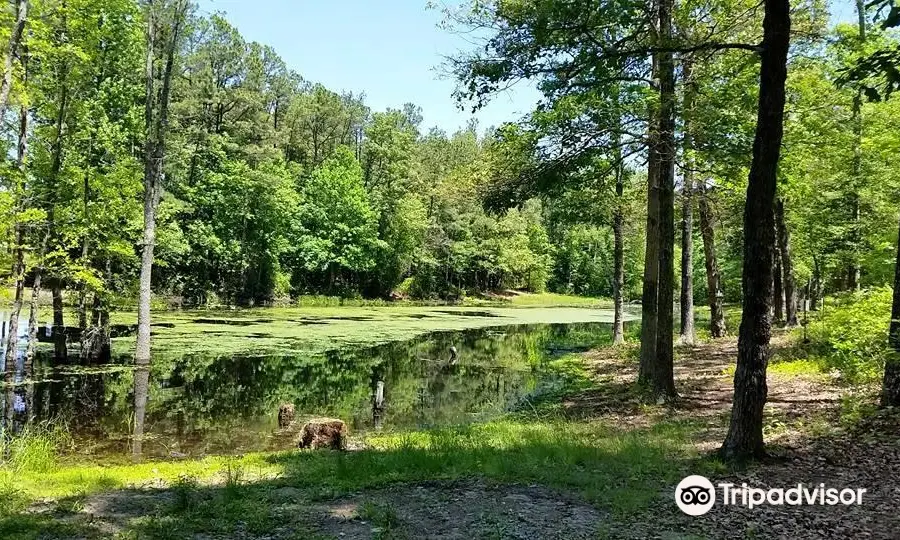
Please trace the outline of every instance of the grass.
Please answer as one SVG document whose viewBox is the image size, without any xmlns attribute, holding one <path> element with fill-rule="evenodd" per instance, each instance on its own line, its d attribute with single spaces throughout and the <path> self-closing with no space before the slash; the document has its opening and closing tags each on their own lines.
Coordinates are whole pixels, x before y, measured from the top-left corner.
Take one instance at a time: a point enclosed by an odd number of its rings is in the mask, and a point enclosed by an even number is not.
<svg viewBox="0 0 900 540">
<path fill-rule="evenodd" d="M 197 534 L 230 536 L 242 530 L 250 534 L 270 534 L 280 526 L 309 531 L 311 517 L 284 503 L 280 490 L 291 487 L 297 494 L 292 503 L 307 507 L 314 501 L 329 500 L 365 490 L 405 482 L 451 481 L 477 477 L 503 482 L 546 485 L 579 494 L 587 500 L 619 515 L 638 512 L 657 502 L 661 492 L 689 472 L 718 470 L 716 462 L 700 459 L 691 442 L 702 425 L 667 417 L 652 426 L 627 430 L 600 419 L 568 419 L 553 405 L 561 396 L 581 390 L 591 383 L 579 356 L 569 355 L 553 361 L 555 369 L 564 376 L 564 383 L 538 401 L 492 422 L 434 430 L 375 433 L 366 437 L 367 450 L 353 452 L 305 451 L 248 454 L 237 457 L 210 457 L 192 460 L 113 465 L 66 463 L 28 459 L 0 466 L 0 538 L 38 538 L 42 535 L 98 537 L 103 533 L 85 518 L 92 498 L 100 493 L 120 497 L 125 509 L 139 492 L 153 497 L 123 523 L 120 538 L 181 538 Z M 392 537 L 397 530 L 398 519 L 392 508 L 370 505 L 361 512 L 377 528 L 377 537 Z M 52 448 L 63 440 L 44 433 L 32 437 L 34 447 Z M 39 501 L 51 501 L 56 511 L 37 515 L 25 511 Z"/>
<path fill-rule="evenodd" d="M 504 296 L 495 295 L 485 299 L 477 298 L 467 299 L 467 304 L 479 305 L 490 304 L 502 306 L 508 305 L 516 307 L 585 307 L 609 309 L 613 307 L 612 300 L 605 298 L 588 297 L 547 292 L 541 293 L 523 293 L 515 292 Z"/>
<path fill-rule="evenodd" d="M 476 475 L 503 482 L 536 483 L 576 491 L 590 501 L 622 514 L 637 511 L 651 505 L 665 487 L 675 482 L 689 470 L 699 470 L 689 443 L 695 425 L 675 421 L 659 423 L 651 428 L 622 433 L 619 428 L 592 421 L 575 422 L 516 415 L 497 421 L 460 428 L 380 435 L 369 438 L 370 449 L 348 453 L 302 451 L 248 455 L 232 459 L 213 458 L 184 462 L 138 464 L 112 467 L 94 466 L 66 466 L 47 472 L 21 471 L 13 476 L 7 471 L 0 475 L 4 511 L 0 521 L 0 536 L 16 527 L 42 529 L 49 524 L 23 513 L 23 509 L 37 500 L 67 501 L 57 507 L 64 515 L 82 513 L 84 500 L 95 493 L 117 490 L 168 488 L 171 496 L 159 500 L 158 508 L 146 508 L 127 525 L 131 531 L 156 538 L 179 537 L 196 533 L 230 533 L 241 524 L 254 531 L 265 532 L 275 526 L 278 505 L 268 503 L 280 487 L 298 487 L 306 500 L 328 499 L 393 483 L 460 479 Z M 396 520 L 386 508 L 369 508 L 367 516 L 386 532 Z"/>
<path fill-rule="evenodd" d="M 70 440 L 64 427 L 41 422 L 36 424 L 28 424 L 14 438 L 0 437 L 0 456 L 4 456 L 3 461 L 4 468 L 15 473 L 25 471 L 44 473 L 53 469 L 56 465 L 56 456 L 60 448 L 69 444 Z"/>
</svg>

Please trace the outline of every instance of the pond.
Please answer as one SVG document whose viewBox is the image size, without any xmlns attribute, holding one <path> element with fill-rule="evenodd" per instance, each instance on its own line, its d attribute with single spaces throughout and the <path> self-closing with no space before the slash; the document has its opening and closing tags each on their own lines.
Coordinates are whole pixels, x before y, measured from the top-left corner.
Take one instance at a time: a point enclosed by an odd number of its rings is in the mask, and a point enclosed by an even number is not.
<svg viewBox="0 0 900 540">
<path fill-rule="evenodd" d="M 29 423 L 52 422 L 65 425 L 73 441 L 67 453 L 77 459 L 112 461 L 129 457 L 133 450 L 152 460 L 278 450 L 292 447 L 305 418 L 327 415 L 345 420 L 354 434 L 374 430 L 404 430 L 455 425 L 486 420 L 523 407 L 560 384 L 550 365 L 552 360 L 567 352 L 584 350 L 611 342 L 610 324 L 609 323 L 521 324 L 432 332 L 411 339 L 372 346 L 344 347 L 328 351 L 267 354 L 222 354 L 211 347 L 209 355 L 195 349 L 181 356 L 169 354 L 155 359 L 149 371 L 134 369 L 131 355 L 115 353 L 107 364 L 83 365 L 72 351 L 64 363 L 55 361 L 51 351 L 41 350 L 28 370 L 20 357 L 15 370 L 4 370 L 2 417 L 4 432 L 19 432 Z M 278 426 L 278 411 L 281 404 L 294 404 L 296 419 L 292 426 Z M 143 431 L 142 444 L 133 445 L 134 434 Z M 135 390 L 139 397 L 135 411 Z"/>
</svg>

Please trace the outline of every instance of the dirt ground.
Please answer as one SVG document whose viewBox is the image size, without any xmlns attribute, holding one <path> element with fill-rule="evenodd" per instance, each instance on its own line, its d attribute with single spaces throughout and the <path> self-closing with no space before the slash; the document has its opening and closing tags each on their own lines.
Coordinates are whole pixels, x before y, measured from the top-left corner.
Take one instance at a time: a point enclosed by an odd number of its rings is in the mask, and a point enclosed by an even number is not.
<svg viewBox="0 0 900 540">
<path fill-rule="evenodd" d="M 859 400 L 861 396 L 837 385 L 828 375 L 784 375 L 770 371 L 768 377 L 767 424 L 772 432 L 766 433 L 771 459 L 740 471 L 710 479 L 715 483 L 747 484 L 757 488 L 793 487 L 800 483 L 814 486 L 824 482 L 828 488 L 866 488 L 862 506 L 762 506 L 754 508 L 716 504 L 708 514 L 700 517 L 683 516 L 674 503 L 674 490 L 666 495 L 674 504 L 664 504 L 642 516 L 624 521 L 611 520 L 605 524 L 607 538 L 781 538 L 792 539 L 847 538 L 900 539 L 900 516 L 895 507 L 900 495 L 900 414 L 896 411 L 881 411 L 857 425 L 841 427 L 840 414 L 842 400 Z M 679 350 L 674 373 L 680 398 L 673 412 L 685 417 L 707 419 L 707 428 L 695 442 L 700 451 L 715 452 L 726 434 L 733 390 L 731 372 L 726 369 L 737 357 L 737 339 L 733 337 Z M 623 392 L 636 378 L 635 362 L 625 362 L 608 349 L 587 354 L 596 377 L 611 383 L 569 401 L 571 410 L 590 411 L 632 425 L 650 421 L 638 411 L 638 404 L 617 399 L 615 391 Z M 775 335 L 772 344 L 775 351 L 791 346 L 787 333 Z"/>
</svg>

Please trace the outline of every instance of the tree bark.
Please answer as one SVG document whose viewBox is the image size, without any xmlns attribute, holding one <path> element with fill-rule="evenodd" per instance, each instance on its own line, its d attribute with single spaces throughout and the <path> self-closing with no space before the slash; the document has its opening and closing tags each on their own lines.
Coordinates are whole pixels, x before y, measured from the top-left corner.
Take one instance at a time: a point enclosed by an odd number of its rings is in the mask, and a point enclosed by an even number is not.
<svg viewBox="0 0 900 540">
<path fill-rule="evenodd" d="M 662 51 L 659 55 L 659 84 L 660 104 L 659 115 L 659 275 L 657 308 L 658 313 L 656 357 L 652 377 L 652 390 L 657 401 L 669 401 L 676 397 L 673 368 L 674 354 L 673 346 L 674 328 L 673 320 L 674 302 L 674 250 L 675 240 L 674 207 L 675 121 L 675 103 L 676 99 L 674 53 Z M 660 42 L 667 44 L 672 40 L 674 0 L 659 0 Z"/>
<path fill-rule="evenodd" d="M 57 279 L 51 280 L 53 319 L 52 331 L 53 337 L 55 358 L 59 361 L 65 361 L 67 358 L 67 337 L 63 309 L 63 292 L 61 282 Z"/>
<path fill-rule="evenodd" d="M 773 302 L 774 322 L 780 326 L 784 324 L 784 296 L 782 276 L 781 255 L 777 243 L 776 243 L 774 255 L 773 268 Z M 776 226 L 775 235 L 776 240 L 779 234 Z"/>
<path fill-rule="evenodd" d="M 614 278 L 613 282 L 614 304 L 614 310 L 613 341 L 614 345 L 624 344 L 624 299 L 623 295 L 624 283 L 624 206 L 623 202 L 624 182 L 624 175 L 623 166 L 619 163 L 616 170 L 616 197 L 613 221 L 614 245 Z"/>
<path fill-rule="evenodd" d="M 776 176 L 782 140 L 788 53 L 791 25 L 789 0 L 765 0 L 757 124 L 744 213 L 743 275 L 743 314 L 740 328 L 737 365 L 734 380 L 734 397 L 729 430 L 720 452 L 725 459 L 740 459 L 764 456 L 763 411 L 767 395 L 766 375 L 771 327 L 769 311 L 772 299 L 772 271 L 775 245 L 774 230 L 774 203 L 776 188 Z"/>
<path fill-rule="evenodd" d="M 650 385 L 652 366 L 656 359 L 657 331 L 657 316 L 659 261 L 659 165 L 657 113 L 656 108 L 651 108 L 650 113 L 651 123 L 648 135 L 647 200 L 647 214 L 645 232 L 645 254 L 642 292 L 639 383 L 643 385 Z"/>
<path fill-rule="evenodd" d="M 6 346 L 5 365 L 10 366 L 15 364 L 18 345 L 18 326 L 23 302 L 25 279 L 24 242 L 24 227 L 16 214 L 14 229 L 15 246 L 14 251 L 14 277 L 15 281 L 14 300 L 10 316 L 9 329 Z M 19 177 L 17 183 L 22 182 L 14 190 L 16 198 L 16 213 L 22 208 L 22 196 L 21 191 L 25 181 L 25 160 L 27 153 L 28 114 L 26 106 L 20 107 L 17 155 L 17 166 Z"/>
<path fill-rule="evenodd" d="M 704 260 L 706 272 L 708 295 L 708 302 L 710 310 L 710 330 L 712 338 L 720 338 L 725 336 L 727 332 L 725 322 L 723 305 L 724 295 L 722 291 L 718 266 L 715 244 L 714 222 L 712 209 L 709 199 L 710 193 L 705 184 L 701 180 L 699 203 L 701 233 L 704 246 Z"/>
<path fill-rule="evenodd" d="M 82 238 L 82 246 L 81 259 L 82 265 L 86 270 L 89 265 L 89 234 L 88 230 L 90 186 L 89 183 L 89 174 L 90 168 L 88 167 L 84 174 L 83 183 L 83 216 L 85 227 L 85 231 Z M 78 324 L 83 334 L 87 331 L 87 291 L 86 286 L 82 283 L 79 290 L 78 305 Z M 88 154 L 92 153 L 89 148 Z"/>
<path fill-rule="evenodd" d="M 14 252 L 14 273 L 15 285 L 14 300 L 9 320 L 8 331 L 6 338 L 6 343 L 4 365 L 8 368 L 15 365 L 18 346 L 18 325 L 23 301 L 24 283 L 24 268 L 23 227 L 16 217 L 16 222 L 14 228 L 15 245 Z"/>
<path fill-rule="evenodd" d="M 892 350 L 885 364 L 885 369 L 881 402 L 882 406 L 900 406 L 900 239 L 898 239 L 897 255 L 896 259 L 891 320 L 889 330 L 889 345 Z M 897 234 L 900 235 L 900 229 Z"/>
<path fill-rule="evenodd" d="M 683 103 L 683 155 L 684 166 L 683 171 L 681 241 L 682 254 L 681 261 L 680 322 L 680 332 L 679 343 L 683 345 L 693 345 L 695 341 L 693 287 L 693 204 L 694 182 L 693 142 L 691 128 L 692 114 L 695 94 L 692 76 L 692 61 L 691 57 L 685 57 L 682 62 L 682 68 L 684 92 Z"/>
<path fill-rule="evenodd" d="M 625 342 L 624 335 L 624 231 L 625 217 L 624 193 L 625 171 L 622 154 L 620 137 L 616 135 L 614 142 L 613 158 L 615 162 L 615 176 L 616 182 L 613 221 L 614 251 L 614 267 L 613 286 L 614 308 L 613 345 L 620 345 Z M 621 122 L 617 121 L 617 130 L 621 128 Z M 618 92 L 614 97 L 618 101 Z"/>
<path fill-rule="evenodd" d="M 791 252 L 790 233 L 786 225 L 783 199 L 779 197 L 776 201 L 776 220 L 778 231 L 778 245 L 781 256 L 781 267 L 783 278 L 783 286 L 785 302 L 785 322 L 788 327 L 793 327 L 798 326 L 798 301 L 797 288 L 793 273 L 793 266 Z"/>
<path fill-rule="evenodd" d="M 158 171 L 155 161 L 156 156 L 155 143 L 155 72 L 154 68 L 158 18 L 155 2 L 149 1 L 147 11 L 147 22 L 145 72 L 145 105 L 144 190 L 144 227 L 142 241 L 141 264 L 139 283 L 138 316 L 138 328 L 135 355 L 135 364 L 139 366 L 149 366 L 151 353 L 150 332 L 151 317 L 150 313 L 151 291 L 151 279 L 155 238 Z M 137 406 L 137 377 L 135 383 L 135 402 Z"/>
<path fill-rule="evenodd" d="M 810 292 L 810 305 L 809 309 L 812 311 L 818 311 L 819 307 L 819 301 L 821 294 L 821 275 L 818 257 L 813 253 L 813 267 L 812 286 Z"/>
<path fill-rule="evenodd" d="M 36 353 L 37 343 L 38 312 L 39 310 L 42 281 L 42 277 L 44 269 L 44 258 L 46 254 L 50 234 L 49 227 L 43 238 L 38 259 L 38 265 L 35 270 L 32 288 L 32 295 L 30 305 L 28 329 L 28 338 L 25 359 L 26 365 L 32 365 Z"/>
<path fill-rule="evenodd" d="M 4 118 L 8 108 L 9 96 L 12 85 L 13 69 L 13 61 L 17 56 L 19 47 L 21 43 L 24 29 L 27 21 L 28 0 L 16 0 L 16 19 L 10 35 L 9 44 L 4 60 L 4 67 L 3 78 L 0 82 L 0 119 Z"/>
</svg>

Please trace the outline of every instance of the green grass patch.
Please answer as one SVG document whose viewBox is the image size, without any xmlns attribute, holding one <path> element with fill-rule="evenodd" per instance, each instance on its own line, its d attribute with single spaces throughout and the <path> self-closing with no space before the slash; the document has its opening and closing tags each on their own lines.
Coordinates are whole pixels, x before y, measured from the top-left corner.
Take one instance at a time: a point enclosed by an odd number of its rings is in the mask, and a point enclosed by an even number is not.
<svg viewBox="0 0 900 540">
<path fill-rule="evenodd" d="M 822 375 L 824 364 L 819 360 L 812 358 L 803 358 L 799 359 L 785 360 L 772 363 L 769 367 L 769 372 L 772 373 L 787 376 L 813 376 Z"/>
<path fill-rule="evenodd" d="M 199 533 L 229 535 L 239 528 L 261 535 L 284 523 L 277 504 L 270 503 L 278 489 L 289 486 L 298 490 L 303 500 L 329 499 L 398 482 L 416 482 L 483 477 L 503 482 L 536 483 L 573 491 L 613 512 L 626 514 L 644 509 L 657 500 L 661 491 L 689 472 L 714 471 L 716 463 L 699 460 L 689 441 L 701 427 L 688 422 L 664 421 L 649 428 L 628 431 L 597 421 L 572 421 L 519 413 L 496 421 L 462 427 L 415 432 L 383 433 L 367 437 L 369 449 L 355 452 L 303 451 L 251 454 L 234 458 L 211 457 L 199 460 L 110 466 L 90 465 L 64 465 L 45 472 L 0 470 L 0 489 L 5 509 L 0 517 L 0 530 L 39 531 L 49 526 L 47 520 L 22 513 L 35 500 L 58 500 L 59 512 L 78 516 L 91 496 L 101 492 L 126 492 L 136 488 L 147 494 L 165 488 L 169 495 L 128 522 L 128 537 L 177 538 Z M 391 531 L 391 509 L 370 508 L 381 530 Z M 560 360 L 561 365 L 571 369 L 570 360 Z M 77 532 L 91 537 L 90 528 Z"/>
<path fill-rule="evenodd" d="M 612 300 L 607 298 L 588 297 L 546 292 L 542 293 L 521 293 L 509 296 L 507 301 L 511 306 L 528 307 L 586 307 L 612 309 L 613 305 Z"/>
</svg>

